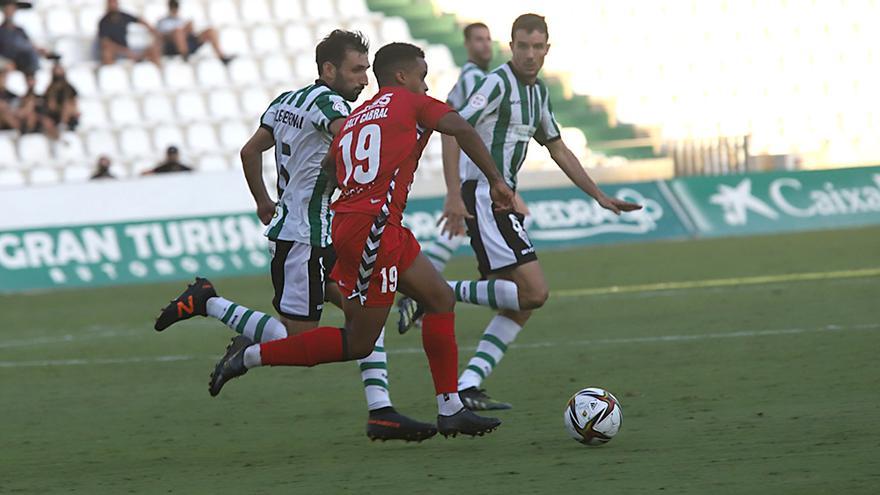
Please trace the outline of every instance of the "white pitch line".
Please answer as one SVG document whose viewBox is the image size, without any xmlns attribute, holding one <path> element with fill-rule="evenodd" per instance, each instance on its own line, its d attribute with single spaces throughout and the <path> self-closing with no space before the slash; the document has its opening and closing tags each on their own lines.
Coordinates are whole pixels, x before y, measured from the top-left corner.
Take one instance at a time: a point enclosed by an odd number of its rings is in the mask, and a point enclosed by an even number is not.
<svg viewBox="0 0 880 495">
<path fill-rule="evenodd" d="M 802 328 L 738 331 L 708 334 L 646 336 L 567 341 L 550 341 L 510 345 L 514 349 L 531 349 L 578 346 L 635 344 L 644 343 L 671 343 L 721 339 L 796 335 L 810 333 L 831 333 L 847 331 L 874 331 L 880 329 L 880 322 L 850 325 L 836 325 L 832 324 L 816 328 Z M 218 356 L 166 355 L 167 356 L 83 359 L 17 361 L 0 361 L 0 368 L 37 367 L 129 364 L 163 362 L 174 362 L 200 360 L 216 360 Z M 411 354 L 424 352 L 422 348 L 391 348 L 386 351 L 391 354 Z M 474 351 L 476 347 L 460 348 L 460 350 Z"/>
</svg>

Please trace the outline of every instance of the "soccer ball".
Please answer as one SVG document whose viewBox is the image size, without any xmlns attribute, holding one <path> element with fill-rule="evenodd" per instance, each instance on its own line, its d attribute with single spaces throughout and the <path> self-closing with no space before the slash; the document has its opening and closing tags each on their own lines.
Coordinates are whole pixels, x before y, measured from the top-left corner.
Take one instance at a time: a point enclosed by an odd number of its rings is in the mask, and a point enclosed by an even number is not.
<svg viewBox="0 0 880 495">
<path fill-rule="evenodd" d="M 579 391 L 570 398 L 564 412 L 564 424 L 571 437 L 581 443 L 588 445 L 600 445 L 608 442 L 617 434 L 622 423 L 623 417 L 620 402 L 609 392 L 600 388 L 586 388 Z"/>
</svg>

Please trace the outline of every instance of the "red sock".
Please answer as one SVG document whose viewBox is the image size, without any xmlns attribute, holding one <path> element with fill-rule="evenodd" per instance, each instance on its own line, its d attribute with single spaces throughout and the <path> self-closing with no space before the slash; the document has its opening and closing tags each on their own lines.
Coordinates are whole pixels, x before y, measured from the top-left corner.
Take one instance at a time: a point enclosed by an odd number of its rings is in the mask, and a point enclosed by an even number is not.
<svg viewBox="0 0 880 495">
<path fill-rule="evenodd" d="M 436 394 L 454 393 L 458 391 L 457 383 L 458 361 L 458 350 L 455 338 L 454 325 L 454 313 L 437 313 L 424 315 L 422 327 L 422 337 L 423 347 L 427 356 L 435 388 Z"/>
<path fill-rule="evenodd" d="M 319 327 L 308 331 L 279 340 L 267 342 L 260 345 L 260 357 L 263 365 L 312 366 L 323 363 L 343 361 L 343 333 L 339 327 Z"/>
</svg>

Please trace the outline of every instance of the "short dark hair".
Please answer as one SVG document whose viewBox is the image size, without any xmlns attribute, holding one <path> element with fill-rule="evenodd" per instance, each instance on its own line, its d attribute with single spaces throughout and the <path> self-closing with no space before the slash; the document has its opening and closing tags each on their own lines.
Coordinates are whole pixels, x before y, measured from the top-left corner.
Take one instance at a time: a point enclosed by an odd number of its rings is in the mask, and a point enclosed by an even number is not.
<svg viewBox="0 0 880 495">
<path fill-rule="evenodd" d="M 373 65 L 374 73 L 379 86 L 383 86 L 393 84 L 394 77 L 394 73 L 401 68 L 410 64 L 414 63 L 420 58 L 425 58 L 424 50 L 414 45 L 407 43 L 395 42 L 385 45 L 376 52 Z"/>
<path fill-rule="evenodd" d="M 330 62 L 336 67 L 340 66 L 345 56 L 346 50 L 352 50 L 362 53 L 367 53 L 369 49 L 369 42 L 361 32 L 349 31 L 336 29 L 324 38 L 316 47 L 316 61 L 318 73 L 320 75 L 324 62 Z"/>
<path fill-rule="evenodd" d="M 528 34 L 534 31 L 537 31 L 543 34 L 549 39 L 548 28 L 544 17 L 536 14 L 528 13 L 519 16 L 514 22 L 511 31 L 511 40 L 513 40 L 516 31 L 523 30 Z"/>
<path fill-rule="evenodd" d="M 178 0 L 169 0 L 168 5 L 169 10 L 179 9 L 179 7 L 180 5 Z"/>
<path fill-rule="evenodd" d="M 466 41 L 470 39 L 471 34 L 473 30 L 478 29 L 489 29 L 487 25 L 481 22 L 477 22 L 466 25 L 464 28 L 463 31 L 464 38 Z"/>
</svg>

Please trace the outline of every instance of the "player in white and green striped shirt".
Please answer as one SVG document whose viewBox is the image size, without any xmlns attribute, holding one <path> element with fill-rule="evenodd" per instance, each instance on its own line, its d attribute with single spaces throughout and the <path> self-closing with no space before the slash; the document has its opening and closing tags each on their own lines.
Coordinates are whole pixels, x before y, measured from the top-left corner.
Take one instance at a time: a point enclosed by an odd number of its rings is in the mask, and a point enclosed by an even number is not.
<svg viewBox="0 0 880 495">
<path fill-rule="evenodd" d="M 268 225 L 266 235 L 274 244 L 271 274 L 275 295 L 272 304 L 281 317 L 275 318 L 217 296 L 213 285 L 201 277 L 166 308 L 157 320 L 155 328 L 160 331 L 175 323 L 196 315 L 212 316 L 254 343 L 280 339 L 318 326 L 325 300 L 340 304 L 341 297 L 335 283 L 327 279 L 336 259 L 330 238 L 330 199 L 333 191 L 320 165 L 333 139 L 350 113 L 349 101 L 354 101 L 367 84 L 368 44 L 359 33 L 335 30 L 316 47 L 316 60 L 320 77 L 315 82 L 297 91 L 284 92 L 273 101 L 261 117 L 259 128 L 241 151 L 246 180 L 257 204 L 257 213 L 261 221 Z M 371 439 L 423 440 L 437 434 L 435 425 L 415 421 L 394 411 L 389 395 L 384 333 L 377 340 L 373 353 L 358 362 L 370 413 L 366 432 Z M 277 203 L 270 198 L 262 178 L 262 153 L 274 147 L 278 176 Z"/>
<path fill-rule="evenodd" d="M 510 408 L 508 404 L 491 399 L 480 386 L 495 368 L 534 310 L 541 307 L 550 294 L 546 281 L 524 224 L 524 215 L 518 212 L 498 212 L 493 209 L 485 176 L 467 159 L 460 164 L 461 195 L 448 194 L 445 215 L 447 222 L 458 222 L 464 217 L 481 272 L 488 280 L 450 282 L 458 301 L 488 306 L 499 311 L 487 327 L 475 354 L 459 378 L 459 390 L 462 401 L 471 409 L 493 409 Z M 576 186 L 592 197 L 603 207 L 617 214 L 642 207 L 605 195 L 588 175 L 576 157 L 562 141 L 559 127 L 553 115 L 548 88 L 538 75 L 550 46 L 547 26 L 542 16 L 525 14 L 515 20 L 511 33 L 512 59 L 483 78 L 459 110 L 460 114 L 474 126 L 486 145 L 509 186 L 516 190 L 518 172 L 525 159 L 529 142 L 533 139 L 549 150 L 551 157 Z M 461 205 L 455 202 L 463 200 L 467 215 L 460 215 Z"/>
</svg>

